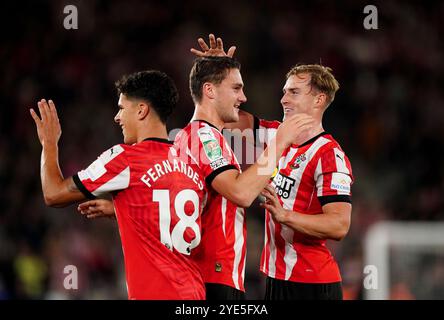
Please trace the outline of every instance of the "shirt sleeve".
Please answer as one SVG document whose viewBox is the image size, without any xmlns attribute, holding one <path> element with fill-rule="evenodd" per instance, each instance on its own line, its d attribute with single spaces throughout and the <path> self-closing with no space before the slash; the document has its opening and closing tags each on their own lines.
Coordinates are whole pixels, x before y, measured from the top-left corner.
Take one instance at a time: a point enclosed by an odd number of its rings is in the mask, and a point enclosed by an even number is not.
<svg viewBox="0 0 444 320">
<path fill-rule="evenodd" d="M 264 145 L 264 148 L 266 148 L 270 141 L 275 137 L 277 130 L 281 123 L 278 121 L 270 121 L 262 119 L 260 119 L 255 116 L 254 119 L 255 142 L 255 146 Z"/>
<path fill-rule="evenodd" d="M 129 186 L 130 178 L 130 168 L 125 154 L 125 150 L 122 145 L 116 145 L 104 152 L 91 164 L 85 169 L 80 171 L 73 176 L 73 180 L 80 191 L 89 199 L 93 199 L 104 195 L 104 194 L 125 189 Z"/>
<path fill-rule="evenodd" d="M 204 126 L 191 132 L 188 143 L 190 155 L 199 166 L 207 184 L 210 185 L 216 176 L 225 171 L 231 169 L 240 170 L 233 152 L 222 134 L 217 130 L 209 126 Z"/>
<path fill-rule="evenodd" d="M 317 195 L 321 205 L 333 202 L 346 202 L 351 203 L 351 186 L 353 182 L 353 177 L 350 162 L 343 151 L 337 147 L 333 147 L 326 149 L 320 156 L 315 171 L 314 178 L 316 182 Z"/>
</svg>

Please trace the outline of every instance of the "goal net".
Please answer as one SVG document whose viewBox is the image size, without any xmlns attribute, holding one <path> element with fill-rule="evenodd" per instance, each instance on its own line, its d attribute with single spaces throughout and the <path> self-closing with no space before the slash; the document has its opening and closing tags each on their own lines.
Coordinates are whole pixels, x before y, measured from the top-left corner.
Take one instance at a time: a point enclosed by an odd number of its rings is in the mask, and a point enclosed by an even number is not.
<svg viewBox="0 0 444 320">
<path fill-rule="evenodd" d="M 364 250 L 364 284 L 363 295 L 364 299 L 376 300 L 399 299 L 444 299 L 444 222 L 395 222 L 390 221 L 377 223 L 370 228 L 365 237 Z"/>
</svg>

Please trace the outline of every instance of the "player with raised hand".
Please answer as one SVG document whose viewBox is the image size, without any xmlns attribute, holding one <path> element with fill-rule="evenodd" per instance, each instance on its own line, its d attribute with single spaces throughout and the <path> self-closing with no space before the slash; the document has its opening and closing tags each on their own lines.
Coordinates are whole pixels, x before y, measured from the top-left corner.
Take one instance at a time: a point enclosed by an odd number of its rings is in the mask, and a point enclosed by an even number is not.
<svg viewBox="0 0 444 320">
<path fill-rule="evenodd" d="M 310 116 L 300 115 L 287 119 L 280 127 L 275 136 L 270 142 L 267 149 L 259 156 L 258 160 L 245 171 L 241 172 L 240 166 L 233 152 L 221 132 L 226 123 L 239 121 L 239 108 L 247 100 L 243 90 L 244 86 L 240 72 L 240 63 L 229 57 L 210 57 L 202 56 L 195 61 L 190 74 L 190 90 L 195 106 L 195 110 L 191 123 L 176 135 L 175 145 L 180 151 L 186 150 L 198 164 L 209 188 L 208 200 L 202 216 L 202 226 L 203 230 L 201 247 L 195 251 L 194 257 L 201 267 L 206 285 L 208 300 L 245 299 L 244 277 L 246 250 L 246 228 L 244 207 L 248 207 L 266 186 L 277 164 L 277 160 L 285 149 L 293 143 L 299 143 L 305 140 L 307 129 L 311 127 L 313 120 Z M 215 48 L 220 48 L 223 52 L 223 42 L 213 39 Z M 228 53 L 233 54 L 235 48 L 231 48 Z"/>
<path fill-rule="evenodd" d="M 190 256 L 201 240 L 201 209 L 205 205 L 206 187 L 197 167 L 192 161 L 183 161 L 184 155 L 179 155 L 167 138 L 166 122 L 178 100 L 177 90 L 172 80 L 164 73 L 157 71 L 143 71 L 126 76 L 116 83 L 119 99 L 118 104 L 119 110 L 114 120 L 122 129 L 125 144 L 118 144 L 105 151 L 90 166 L 65 180 L 59 167 L 58 154 L 58 143 L 61 133 L 61 129 L 54 102 L 43 100 L 38 102 L 40 118 L 33 109 L 29 110 L 36 124 L 39 139 L 42 145 L 41 172 L 42 186 L 45 202 L 49 206 L 60 207 L 88 198 L 92 199 L 111 194 L 113 201 L 122 242 L 129 299 L 205 299 L 205 288 L 199 268 Z M 99 203 L 91 204 L 86 208 L 93 217 L 99 215 L 98 211 L 109 210 L 97 204 L 111 204 L 102 199 Z"/>
<path fill-rule="evenodd" d="M 327 239 L 340 240 L 347 234 L 351 219 L 351 186 L 353 178 L 350 162 L 342 149 L 335 139 L 323 129 L 322 121 L 324 112 L 333 101 L 339 85 L 330 68 L 319 65 L 297 65 L 287 73 L 281 101 L 284 115 L 284 123 L 290 118 L 302 113 L 311 115 L 314 121 L 308 131 L 307 139 L 302 143 L 290 145 L 280 156 L 278 170 L 271 184 L 261 193 L 268 200 L 262 205 L 266 210 L 266 224 L 265 245 L 263 250 L 260 270 L 267 275 L 266 292 L 266 299 L 290 300 L 295 299 L 342 299 L 341 277 L 338 265 L 325 245 Z M 262 134 L 255 135 L 259 143 L 267 145 L 282 125 L 279 121 L 268 121 L 260 119 L 244 111 L 239 111 L 239 122 L 226 124 L 225 128 L 243 130 L 247 129 L 262 130 Z M 222 40 L 214 41 L 214 35 L 210 35 L 209 48 L 203 39 L 198 39 L 202 51 L 191 49 L 199 56 L 233 56 L 233 49 L 229 54 L 224 52 Z"/>
</svg>

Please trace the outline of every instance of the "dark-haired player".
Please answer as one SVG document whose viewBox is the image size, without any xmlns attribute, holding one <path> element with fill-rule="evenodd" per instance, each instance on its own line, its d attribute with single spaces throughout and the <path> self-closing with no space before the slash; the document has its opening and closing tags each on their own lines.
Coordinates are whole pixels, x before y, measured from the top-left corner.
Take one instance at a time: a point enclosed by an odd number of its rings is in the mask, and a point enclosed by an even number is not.
<svg viewBox="0 0 444 320">
<path fill-rule="evenodd" d="M 165 123 L 177 103 L 178 95 L 173 81 L 164 73 L 157 71 L 143 71 L 124 77 L 115 84 L 119 95 L 119 110 L 114 120 L 122 129 L 125 144 L 116 145 L 106 151 L 88 167 L 72 177 L 64 179 L 58 164 L 58 141 L 62 133 L 55 106 L 52 101 L 41 100 L 38 104 L 41 120 L 33 109 L 29 110 L 37 126 L 38 136 L 43 148 L 41 162 L 41 173 L 42 185 L 45 202 L 48 206 L 61 207 L 86 198 L 92 199 L 108 193 L 112 195 L 123 248 L 128 292 L 129 299 L 205 299 L 205 289 L 199 268 L 190 258 L 191 252 L 199 245 L 201 238 L 201 227 L 200 216 L 206 194 L 206 187 L 197 167 L 190 161 L 183 161 L 184 157 L 171 148 Z"/>
<path fill-rule="evenodd" d="M 201 267 L 207 291 L 207 300 L 235 300 L 245 298 L 244 277 L 246 250 L 246 228 L 244 207 L 249 207 L 268 182 L 277 163 L 277 159 L 290 144 L 302 141 L 306 130 L 312 122 L 311 117 L 300 115 L 288 119 L 280 127 L 268 147 L 260 156 L 257 162 L 242 173 L 233 151 L 220 131 L 226 123 L 239 121 L 239 108 L 246 101 L 240 69 L 240 65 L 236 60 L 225 57 L 203 57 L 195 61 L 190 74 L 190 90 L 195 106 L 195 111 L 191 122 L 176 136 L 175 147 L 182 151 L 187 151 L 198 164 L 203 173 L 209 192 L 207 204 L 202 215 L 202 242 L 193 255 Z"/>
</svg>

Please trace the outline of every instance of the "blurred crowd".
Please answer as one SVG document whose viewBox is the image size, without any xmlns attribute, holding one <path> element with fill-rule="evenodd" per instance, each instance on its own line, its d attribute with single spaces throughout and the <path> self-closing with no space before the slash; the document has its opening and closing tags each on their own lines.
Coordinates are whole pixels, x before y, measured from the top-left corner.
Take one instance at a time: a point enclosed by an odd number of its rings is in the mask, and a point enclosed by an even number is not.
<svg viewBox="0 0 444 320">
<path fill-rule="evenodd" d="M 49 1 L 2 2 L 0 58 L 0 242 L 0 299 L 126 299 L 126 292 L 119 236 L 115 220 L 88 220 L 77 213 L 76 206 L 59 209 L 46 208 L 42 196 L 39 171 L 41 149 L 29 111 L 40 98 L 53 99 L 58 109 L 63 132 L 60 144 L 60 164 L 66 178 L 90 163 L 107 148 L 122 141 L 120 130 L 112 121 L 118 106 L 113 83 L 124 74 L 145 69 L 158 69 L 167 73 L 176 81 L 180 94 L 180 102 L 169 124 L 170 129 L 183 127 L 191 118 L 193 107 L 188 88 L 188 76 L 194 56 L 188 50 L 197 46 L 197 38 L 212 32 L 224 39 L 226 47 L 237 45 L 236 57 L 241 63 L 247 98 L 246 110 L 266 119 L 282 119 L 280 100 L 286 72 L 297 63 L 321 63 L 332 68 L 341 86 L 335 100 L 326 113 L 323 127 L 338 140 L 351 160 L 354 176 L 352 226 L 343 242 L 328 242 L 341 268 L 346 299 L 362 299 L 363 238 L 370 225 L 382 220 L 442 220 L 444 216 L 444 114 L 443 68 L 444 1 L 373 1 L 378 10 L 378 30 L 365 30 L 363 24 L 365 3 L 358 1 L 261 1 L 256 3 L 192 1 Z M 256 204 L 247 210 L 248 228 L 248 250 L 246 276 L 247 299 L 261 299 L 264 291 L 264 277 L 258 271 L 263 239 L 263 213 Z M 69 4 L 77 5 L 79 16 L 78 30 L 66 30 L 63 26 L 63 7 Z M 66 290 L 63 285 L 66 265 L 77 266 L 79 283 L 77 290 Z M 400 297 L 417 298 L 415 288 L 401 282 L 404 287 L 392 289 L 404 292 Z"/>
</svg>

